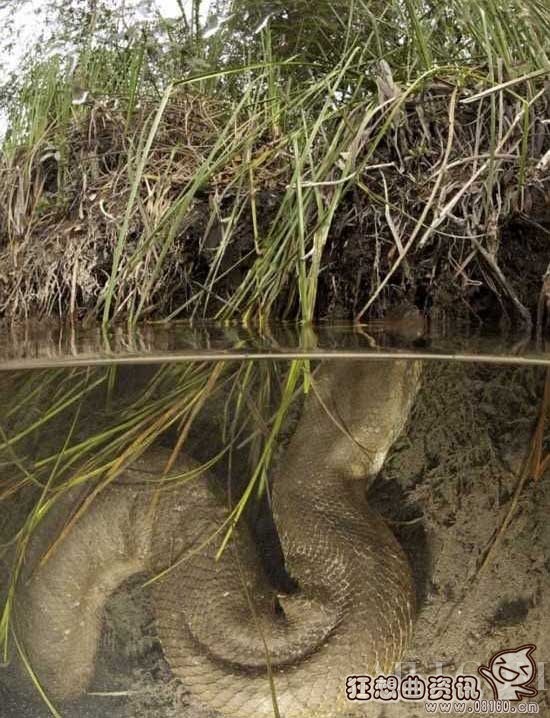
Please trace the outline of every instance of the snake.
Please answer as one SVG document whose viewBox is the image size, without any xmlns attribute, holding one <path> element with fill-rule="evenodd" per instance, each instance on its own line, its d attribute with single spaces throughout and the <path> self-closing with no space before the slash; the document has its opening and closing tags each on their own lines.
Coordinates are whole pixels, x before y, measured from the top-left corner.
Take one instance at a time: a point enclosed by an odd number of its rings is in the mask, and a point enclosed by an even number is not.
<svg viewBox="0 0 550 718">
<path fill-rule="evenodd" d="M 406 555 L 385 521 L 368 505 L 365 483 L 379 472 L 392 445 L 404 429 L 420 385 L 421 361 L 353 359 L 323 361 L 314 375 L 293 433 L 275 468 L 270 497 L 273 516 L 284 558 L 284 568 L 296 587 L 283 593 L 273 587 L 246 522 L 238 522 L 222 552 L 229 508 L 212 489 L 212 482 L 198 463 L 181 451 L 167 478 L 158 483 L 172 451 L 161 447 L 149 447 L 95 497 L 65 533 L 62 528 L 86 498 L 84 487 L 69 489 L 41 521 L 29 545 L 25 567 L 16 589 L 14 624 L 20 647 L 47 697 L 67 703 L 85 693 L 93 680 L 106 602 L 121 583 L 140 573 L 146 576 L 158 637 L 170 669 L 200 705 L 231 717 L 323 718 L 363 711 L 365 706 L 347 699 L 347 677 L 390 672 L 403 655 L 411 637 L 416 609 L 414 582 Z"/>
</svg>

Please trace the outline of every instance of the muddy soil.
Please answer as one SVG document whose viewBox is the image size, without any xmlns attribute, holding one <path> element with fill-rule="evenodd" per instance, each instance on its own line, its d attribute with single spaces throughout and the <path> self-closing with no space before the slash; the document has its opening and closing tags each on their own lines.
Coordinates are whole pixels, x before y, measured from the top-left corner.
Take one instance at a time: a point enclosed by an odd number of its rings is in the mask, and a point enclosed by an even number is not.
<svg viewBox="0 0 550 718">
<path fill-rule="evenodd" d="M 422 390 L 405 434 L 397 441 L 382 471 L 369 488 L 370 500 L 391 524 L 411 560 L 416 581 L 419 609 L 414 638 L 402 667 L 422 674 L 475 672 L 477 665 L 486 664 L 494 652 L 535 643 L 539 670 L 537 700 L 542 716 L 550 716 L 550 701 L 545 690 L 544 663 L 550 656 L 550 475 L 546 475 L 536 484 L 528 480 L 519 496 L 516 514 L 483 572 L 478 568 L 499 526 L 510 507 L 521 475 L 542 397 L 544 369 L 533 367 L 504 367 L 434 362 L 426 366 Z M 88 695 L 74 704 L 58 707 L 65 718 L 213 718 L 194 703 L 182 684 L 172 676 L 156 637 L 149 599 L 137 576 L 110 598 L 94 680 Z M 51 714 L 41 702 L 14 694 L 0 685 L 0 717 L 5 718 L 45 718 Z M 368 715 L 377 718 L 414 718 L 427 715 L 423 704 L 400 703 L 388 705 L 370 704 Z"/>
</svg>

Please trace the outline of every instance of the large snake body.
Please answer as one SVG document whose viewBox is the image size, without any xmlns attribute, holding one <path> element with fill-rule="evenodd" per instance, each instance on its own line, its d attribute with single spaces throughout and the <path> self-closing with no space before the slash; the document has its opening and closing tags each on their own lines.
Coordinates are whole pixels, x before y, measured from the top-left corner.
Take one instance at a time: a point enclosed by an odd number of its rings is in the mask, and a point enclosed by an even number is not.
<svg viewBox="0 0 550 718">
<path fill-rule="evenodd" d="M 363 480 L 379 470 L 389 449 L 404 425 L 419 385 L 420 363 L 401 361 L 324 362 L 307 397 L 300 420 L 275 476 L 272 495 L 274 516 L 288 574 L 298 583 L 298 590 L 277 598 L 257 555 L 251 535 L 241 526 L 218 562 L 214 560 L 224 532 L 217 531 L 228 514 L 202 476 L 181 483 L 167 484 L 152 502 L 154 490 L 143 485 L 162 474 L 169 452 L 152 448 L 126 470 L 121 480 L 102 491 L 44 563 L 39 561 L 40 554 L 64 524 L 79 498 L 71 492 L 41 524 L 30 549 L 26 571 L 16 595 L 16 632 L 46 693 L 56 699 L 69 700 L 84 692 L 92 679 L 105 602 L 119 584 L 135 573 L 163 574 L 151 584 L 153 607 L 162 648 L 173 671 L 202 703 L 225 714 L 250 717 L 273 716 L 275 702 L 282 717 L 331 716 L 355 709 L 346 697 L 345 676 L 390 671 L 402 654 L 410 635 L 414 613 L 414 590 L 407 560 L 388 527 L 366 504 Z M 180 473 L 194 467 L 192 460 L 180 455 L 172 473 Z"/>
</svg>

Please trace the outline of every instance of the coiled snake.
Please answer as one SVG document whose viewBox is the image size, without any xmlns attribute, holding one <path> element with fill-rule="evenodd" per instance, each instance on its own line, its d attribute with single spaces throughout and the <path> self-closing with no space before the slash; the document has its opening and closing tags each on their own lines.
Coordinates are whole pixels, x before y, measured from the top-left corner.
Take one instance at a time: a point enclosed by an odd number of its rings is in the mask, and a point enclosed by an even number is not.
<svg viewBox="0 0 550 718">
<path fill-rule="evenodd" d="M 227 509 L 214 497 L 202 475 L 162 491 L 151 511 L 151 491 L 139 485 L 141 480 L 160 475 L 169 452 L 151 448 L 127 470 L 121 480 L 102 491 L 44 563 L 38 565 L 38 558 L 61 527 L 78 497 L 71 494 L 43 521 L 30 548 L 25 574 L 17 587 L 16 632 L 46 693 L 54 699 L 70 700 L 86 690 L 93 677 L 105 601 L 120 583 L 137 572 L 157 573 L 177 563 L 150 587 L 158 634 L 171 669 L 203 704 L 230 716 L 274 716 L 274 695 L 281 717 L 331 716 L 355 710 L 345 694 L 346 675 L 390 671 L 402 654 L 411 633 L 415 601 L 410 569 L 402 550 L 383 520 L 367 507 L 363 480 L 379 471 L 389 449 L 404 426 L 419 385 L 420 363 L 397 360 L 324 361 L 305 401 L 302 415 L 275 476 L 272 494 L 273 511 L 288 574 L 299 584 L 297 590 L 276 600 L 247 529 L 242 525 L 218 561 L 213 560 L 224 532 L 205 544 L 227 516 Z M 172 473 L 180 473 L 194 467 L 193 460 L 180 455 Z"/>
</svg>

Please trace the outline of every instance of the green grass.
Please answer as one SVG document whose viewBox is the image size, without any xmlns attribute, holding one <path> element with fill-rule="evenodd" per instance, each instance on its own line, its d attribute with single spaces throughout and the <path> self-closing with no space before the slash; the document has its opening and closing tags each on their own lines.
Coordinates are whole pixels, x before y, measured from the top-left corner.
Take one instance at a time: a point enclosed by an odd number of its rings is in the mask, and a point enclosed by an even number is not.
<svg viewBox="0 0 550 718">
<path fill-rule="evenodd" d="M 291 401 L 298 394 L 299 362 L 286 381 L 283 367 L 261 363 L 204 363 L 163 364 L 132 391 L 125 383 L 110 388 L 114 368 L 24 372 L 3 375 L 0 395 L 3 409 L 0 437 L 0 453 L 3 479 L 0 488 L 0 506 L 6 510 L 16 501 L 29 506 L 28 514 L 4 541 L 0 553 L 12 563 L 9 585 L 2 587 L 4 602 L 0 615 L 0 640 L 5 662 L 9 658 L 13 635 L 12 616 L 16 585 L 24 563 L 29 541 L 40 523 L 67 492 L 86 482 L 91 489 L 83 505 L 63 530 L 60 540 L 98 494 L 119 477 L 126 467 L 170 429 L 174 446 L 173 459 L 182 450 L 194 422 L 219 392 L 224 410 L 217 427 L 222 434 L 211 443 L 222 447 L 197 468 L 183 475 L 173 475 L 170 459 L 158 481 L 160 491 L 165 482 L 199 480 L 204 471 L 214 470 L 219 461 L 234 452 L 237 446 L 247 447 L 252 457 L 260 453 L 260 460 L 246 494 L 265 490 L 266 474 L 281 426 Z M 241 499 L 221 530 L 231 532 L 245 505 L 245 500 Z M 38 420 L 29 421 L 29 403 Z"/>
<path fill-rule="evenodd" d="M 33 67 L 20 93 L 0 165 L 0 188 L 4 229 L 0 241 L 0 272 L 8 278 L 0 300 L 0 315 L 17 319 L 31 315 L 92 316 L 106 324 L 123 320 L 133 324 L 147 318 L 286 319 L 309 321 L 317 318 L 320 280 L 330 283 L 331 249 L 338 240 L 338 227 L 363 226 L 366 235 L 356 248 L 364 263 L 377 261 L 365 289 L 356 291 L 352 304 L 358 311 L 388 296 L 389 280 L 429 240 L 437 250 L 454 231 L 451 261 L 468 250 L 468 233 L 456 232 L 454 218 L 468 218 L 477 204 L 478 194 L 451 191 L 470 178 L 454 164 L 490 158 L 474 181 L 482 184 L 483 214 L 475 219 L 479 228 L 502 224 L 511 213 L 511 190 L 494 217 L 494 195 L 503 192 L 503 175 L 516 172 L 520 206 L 538 187 L 534 169 L 542 156 L 536 146 L 536 118 L 544 115 L 543 82 L 548 73 L 549 8 L 542 3 L 436 3 L 431 6 L 408 0 L 386 4 L 378 13 L 361 1 L 347 6 L 346 23 L 340 23 L 340 5 L 321 6 L 320 36 L 299 16 L 295 38 L 275 55 L 282 19 L 272 21 L 260 35 L 241 39 L 228 29 L 199 45 L 206 70 L 196 74 L 177 63 L 168 51 L 153 61 L 150 56 L 151 37 L 99 49 L 83 48 L 77 69 L 78 81 L 90 90 L 91 104 L 73 105 L 70 78 L 56 57 Z M 395 263 L 383 258 L 392 244 L 399 257 Z M 442 163 L 442 145 L 452 132 L 453 140 Z M 454 88 L 456 92 L 452 122 L 447 107 Z M 427 174 L 435 191 L 423 193 Z M 504 117 L 515 116 L 512 134 Z"/>
<path fill-rule="evenodd" d="M 359 1 L 321 4 L 316 15 L 296 9 L 289 21 L 275 16 L 261 34 L 243 37 L 238 16 L 209 41 L 166 22 L 162 28 L 169 49 L 154 53 L 154 36 L 81 49 L 77 78 L 68 75 L 59 58 L 35 63 L 22 80 L 0 160 L 0 316 L 12 322 L 31 317 L 89 318 L 107 325 L 188 318 L 259 323 L 287 319 L 307 325 L 319 318 L 320 287 L 336 302 L 346 300 L 350 318 L 362 320 L 405 292 L 415 258 L 430 250 L 465 281 L 496 269 L 489 262 L 500 242 L 498 229 L 513 211 L 524 211 L 541 183 L 537 168 L 546 146 L 539 143 L 540 119 L 545 117 L 544 83 L 549 74 L 550 9 L 547 2 L 445 1 L 394 0 L 377 5 Z M 248 452 L 250 481 L 228 515 L 226 541 L 250 499 L 264 488 L 290 404 L 309 387 L 309 363 L 297 362 L 281 367 L 262 363 L 163 365 L 130 399 L 116 392 L 116 368 L 22 373 L 2 378 L 0 507 L 16 497 L 30 501 L 29 517 L 10 539 L 16 557 L 0 620 L 0 639 L 7 658 L 14 589 L 31 535 L 42 518 L 68 489 L 86 482 L 93 497 L 118 476 L 127 464 L 168 431 L 182 450 L 204 405 L 225 390 L 221 444 L 204 466 L 208 470 L 236 449 Z M 342 288 L 341 263 L 348 252 L 360 259 L 350 265 L 362 281 Z M 84 418 L 101 394 L 102 427 L 86 431 Z M 90 90 L 90 103 L 73 105 L 72 85 L 76 78 Z M 261 19 L 262 3 L 249 8 Z M 59 437 L 49 448 L 43 437 Z"/>
</svg>

